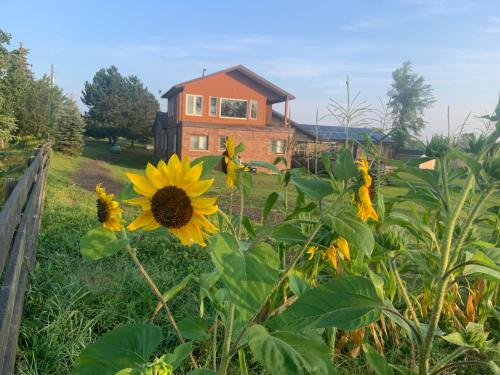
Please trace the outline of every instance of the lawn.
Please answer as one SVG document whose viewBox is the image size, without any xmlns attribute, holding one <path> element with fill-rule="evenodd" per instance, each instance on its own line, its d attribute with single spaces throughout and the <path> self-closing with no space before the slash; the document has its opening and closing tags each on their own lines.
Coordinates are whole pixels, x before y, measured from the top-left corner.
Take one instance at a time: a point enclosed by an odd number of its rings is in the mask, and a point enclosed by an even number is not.
<svg viewBox="0 0 500 375">
<path fill-rule="evenodd" d="M 119 186 L 128 183 L 124 171 L 142 173 L 147 161 L 155 162 L 151 150 L 138 147 L 132 149 L 124 148 L 121 155 L 109 154 L 107 144 L 96 142 L 88 142 L 81 157 L 73 158 L 54 153 L 48 180 L 36 266 L 26 298 L 24 313 L 20 336 L 16 374 L 68 374 L 81 350 L 103 333 L 120 324 L 148 322 L 157 301 L 125 253 L 120 253 L 110 258 L 92 263 L 85 262 L 79 254 L 78 239 L 91 228 L 98 225 L 95 206 L 95 193 L 81 187 L 82 183 L 75 176 L 81 162 L 108 172 L 106 176 Z M 138 245 L 139 257 L 162 291 L 180 282 L 188 273 L 198 274 L 212 269 L 209 258 L 204 250 L 196 247 L 189 250 L 162 229 L 149 233 Z M 279 187 L 276 176 L 257 173 L 254 177 L 252 196 L 246 205 L 258 215 L 268 194 Z M 182 294 L 169 302 L 178 320 L 197 311 L 198 288 L 191 284 Z M 224 183 L 225 176 L 219 171 L 210 174 L 216 180 L 212 192 L 218 195 L 221 206 L 227 209 L 230 198 Z M 164 331 L 163 350 L 174 345 L 177 341 L 163 315 L 159 315 L 156 321 Z M 355 367 L 362 361 L 346 359 L 345 373 L 362 374 L 367 369 Z M 384 195 L 390 197 L 405 191 L 403 187 L 384 187 Z M 127 209 L 125 218 L 128 222 L 136 215 L 137 211 Z M 296 195 L 291 188 L 291 203 Z M 412 205 L 408 204 L 408 212 L 412 213 Z M 499 204 L 496 197 L 490 204 Z M 233 201 L 239 202 L 236 192 Z M 136 233 L 134 240 L 140 239 Z"/>
</svg>

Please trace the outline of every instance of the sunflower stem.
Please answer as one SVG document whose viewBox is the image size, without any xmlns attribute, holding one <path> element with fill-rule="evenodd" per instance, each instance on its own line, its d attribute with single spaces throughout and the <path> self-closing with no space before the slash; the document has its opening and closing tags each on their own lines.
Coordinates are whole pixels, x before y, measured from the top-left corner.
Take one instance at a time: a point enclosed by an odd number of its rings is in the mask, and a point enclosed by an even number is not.
<svg viewBox="0 0 500 375">
<path fill-rule="evenodd" d="M 162 294 L 155 283 L 149 275 L 139 260 L 137 256 L 137 252 L 136 248 L 132 248 L 129 243 L 127 245 L 127 250 L 133 262 L 136 266 L 142 275 L 153 292 L 159 299 L 165 311 L 166 311 L 167 317 L 178 339 L 181 344 L 186 343 L 179 329 L 174 317 L 165 300 Z M 196 361 L 193 356 L 192 352 L 190 352 L 189 357 L 191 364 L 192 368 L 198 368 Z"/>
<path fill-rule="evenodd" d="M 231 340 L 233 329 L 234 318 L 235 310 L 235 306 L 232 302 L 229 307 L 228 317 L 227 318 L 223 346 L 223 353 L 220 366 L 220 375 L 226 375 L 232 355 L 230 355 L 231 344 Z"/>
<path fill-rule="evenodd" d="M 242 224 L 244 212 L 244 199 L 243 178 L 243 171 L 239 171 L 239 178 L 240 198 L 240 208 L 239 219 L 238 234 L 238 238 L 241 239 Z"/>
</svg>

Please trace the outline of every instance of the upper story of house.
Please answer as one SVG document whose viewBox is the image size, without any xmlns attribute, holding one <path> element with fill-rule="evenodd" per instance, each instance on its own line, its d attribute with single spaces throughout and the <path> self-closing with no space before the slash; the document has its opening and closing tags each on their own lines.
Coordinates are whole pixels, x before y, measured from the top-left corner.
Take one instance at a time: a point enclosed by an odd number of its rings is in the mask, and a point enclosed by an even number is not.
<svg viewBox="0 0 500 375">
<path fill-rule="evenodd" d="M 191 123 L 222 125 L 238 125 L 263 127 L 280 125 L 285 127 L 289 126 L 288 113 L 288 101 L 296 98 L 295 97 L 242 65 L 239 65 L 175 85 L 161 97 L 168 99 L 168 107 L 167 114 L 169 127 L 174 124 Z M 273 115 L 272 104 L 285 102 L 283 121 L 277 121 Z"/>
</svg>

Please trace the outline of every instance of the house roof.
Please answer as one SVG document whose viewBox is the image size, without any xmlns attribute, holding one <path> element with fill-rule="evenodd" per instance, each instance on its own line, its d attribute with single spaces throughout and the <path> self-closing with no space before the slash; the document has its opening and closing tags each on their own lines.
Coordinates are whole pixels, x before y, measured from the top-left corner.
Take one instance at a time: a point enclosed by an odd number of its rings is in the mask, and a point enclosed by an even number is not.
<svg viewBox="0 0 500 375">
<path fill-rule="evenodd" d="M 364 142 L 368 136 L 373 142 L 380 142 L 381 140 L 385 143 L 393 143 L 393 141 L 377 129 L 371 128 L 350 127 L 346 132 L 346 127 L 342 126 L 321 125 L 303 124 L 293 124 L 298 130 L 315 139 L 317 134 L 320 141 L 345 141 L 348 135 L 349 139 L 353 139 L 359 142 Z"/>
<path fill-rule="evenodd" d="M 183 90 L 183 89 L 186 84 L 205 79 L 212 76 L 223 73 L 239 73 L 253 81 L 275 95 L 273 98 L 275 103 L 286 100 L 286 99 L 290 100 L 295 99 L 295 96 L 280 88 L 271 82 L 242 65 L 241 64 L 200 77 L 190 80 L 179 83 L 175 85 L 164 94 L 163 93 L 162 98 L 169 98 L 174 94 Z"/>
</svg>

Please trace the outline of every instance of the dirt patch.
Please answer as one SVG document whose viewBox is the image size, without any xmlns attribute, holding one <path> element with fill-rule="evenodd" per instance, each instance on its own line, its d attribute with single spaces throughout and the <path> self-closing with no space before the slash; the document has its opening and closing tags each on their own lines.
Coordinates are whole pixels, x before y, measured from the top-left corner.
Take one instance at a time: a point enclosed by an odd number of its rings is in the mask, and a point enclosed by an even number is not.
<svg viewBox="0 0 500 375">
<path fill-rule="evenodd" d="M 101 182 L 108 192 L 116 194 L 122 190 L 124 186 L 124 184 L 116 180 L 112 177 L 109 169 L 101 161 L 85 159 L 80 162 L 78 168 L 73 174 L 72 178 L 76 185 L 86 190 L 94 192 L 95 190 L 95 186 Z"/>
</svg>

